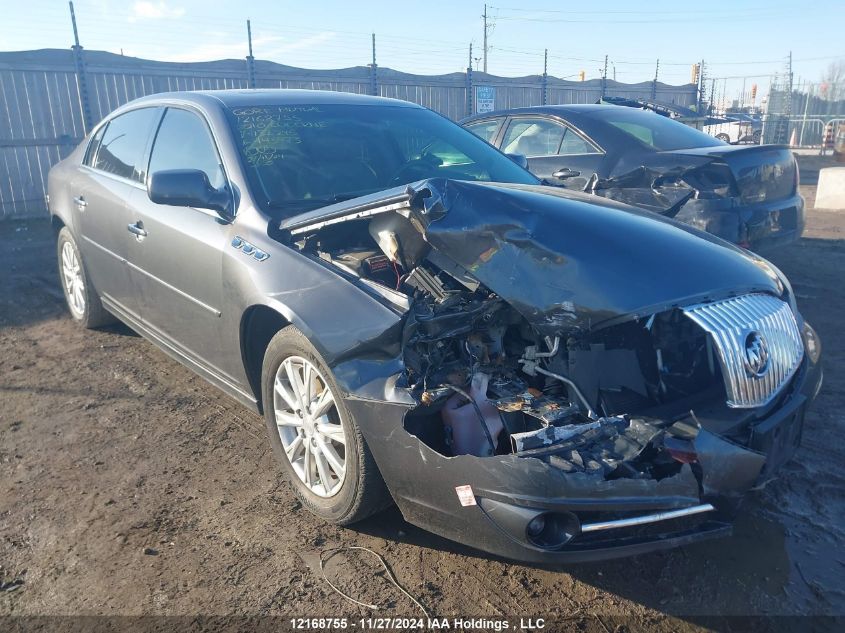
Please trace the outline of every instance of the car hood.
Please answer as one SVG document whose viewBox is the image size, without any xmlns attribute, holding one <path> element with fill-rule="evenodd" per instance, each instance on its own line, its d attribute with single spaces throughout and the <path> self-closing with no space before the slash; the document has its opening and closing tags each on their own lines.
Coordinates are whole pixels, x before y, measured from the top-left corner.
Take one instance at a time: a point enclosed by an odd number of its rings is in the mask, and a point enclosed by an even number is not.
<svg viewBox="0 0 845 633">
<path fill-rule="evenodd" d="M 523 314 L 543 334 L 590 329 L 625 318 L 635 318 L 685 304 L 750 292 L 780 294 L 777 277 L 765 261 L 710 235 L 649 212 L 552 187 L 432 179 L 413 184 L 404 191 L 397 189 L 328 207 L 282 223 L 282 230 L 300 232 L 310 225 L 341 221 L 379 212 L 379 207 L 402 211 L 433 249 L 457 264 Z"/>
</svg>

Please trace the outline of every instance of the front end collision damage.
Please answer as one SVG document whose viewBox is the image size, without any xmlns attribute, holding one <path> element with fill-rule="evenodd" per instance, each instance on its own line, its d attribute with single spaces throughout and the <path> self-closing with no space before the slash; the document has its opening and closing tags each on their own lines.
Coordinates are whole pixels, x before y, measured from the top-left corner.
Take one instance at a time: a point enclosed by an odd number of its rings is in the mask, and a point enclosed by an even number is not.
<svg viewBox="0 0 845 633">
<path fill-rule="evenodd" d="M 785 462 L 796 448 L 804 409 L 821 380 L 817 358 L 805 358 L 797 374 L 771 404 L 758 410 L 729 410 L 712 340 L 681 312 L 685 306 L 761 294 L 791 302 L 788 286 L 760 259 L 675 223 L 610 202 L 600 207 L 548 188 L 431 180 L 413 186 L 330 207 L 281 223 L 283 239 L 321 266 L 327 266 L 394 311 L 397 319 L 380 334 L 358 341 L 331 359 L 332 369 L 399 508 L 409 522 L 456 541 L 505 557 L 545 563 L 605 558 L 676 546 L 729 533 L 728 513 L 743 494 L 772 474 L 766 454 Z M 463 449 L 459 438 L 470 425 L 479 449 Z M 484 377 L 483 398 L 472 391 Z M 463 408 L 463 418 L 448 415 Z"/>
</svg>

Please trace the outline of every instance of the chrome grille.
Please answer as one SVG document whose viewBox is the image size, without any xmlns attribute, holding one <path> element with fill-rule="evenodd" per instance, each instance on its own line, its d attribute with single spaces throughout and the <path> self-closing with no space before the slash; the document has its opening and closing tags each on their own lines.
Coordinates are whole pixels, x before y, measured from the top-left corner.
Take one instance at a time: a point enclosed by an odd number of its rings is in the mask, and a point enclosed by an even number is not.
<svg viewBox="0 0 845 633">
<path fill-rule="evenodd" d="M 794 315 L 786 302 L 769 295 L 751 294 L 716 302 L 685 307 L 682 312 L 710 334 L 718 352 L 728 398 L 727 405 L 736 408 L 749 408 L 764 405 L 770 401 L 797 370 L 803 358 L 804 347 Z"/>
</svg>

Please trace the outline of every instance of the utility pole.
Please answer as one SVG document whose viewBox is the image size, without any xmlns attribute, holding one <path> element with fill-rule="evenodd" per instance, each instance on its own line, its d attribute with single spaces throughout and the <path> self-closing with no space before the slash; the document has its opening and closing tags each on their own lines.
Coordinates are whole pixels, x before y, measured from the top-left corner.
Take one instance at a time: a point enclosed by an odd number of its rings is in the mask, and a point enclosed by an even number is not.
<svg viewBox="0 0 845 633">
<path fill-rule="evenodd" d="M 249 19 L 247 21 L 248 47 L 248 55 L 246 59 L 247 63 L 248 83 L 249 88 L 256 89 L 255 72 L 253 50 L 251 32 L 251 23 Z"/>
<path fill-rule="evenodd" d="M 482 16 L 484 21 L 483 24 L 483 72 L 486 74 L 488 71 L 488 26 L 487 3 L 484 6 L 484 12 Z"/>
<path fill-rule="evenodd" d="M 90 106 L 89 95 L 87 83 L 86 69 L 83 52 L 83 48 L 80 44 L 73 2 L 69 0 L 69 6 L 73 32 L 74 36 L 74 44 L 72 48 L 77 79 L 79 98 L 84 130 L 86 133 L 91 130 L 94 122 Z"/>
<path fill-rule="evenodd" d="M 608 69 L 608 55 L 605 55 L 601 86 L 601 99 L 604 100 L 606 93 L 607 67 Z"/>
<path fill-rule="evenodd" d="M 376 37 L 375 33 L 372 33 L 372 62 L 370 67 L 371 69 L 371 94 L 377 97 L 379 93 L 377 75 L 376 48 Z"/>
<path fill-rule="evenodd" d="M 655 74 L 652 86 L 652 92 L 651 97 L 652 101 L 656 101 L 657 85 L 658 78 L 659 72 L 659 57 L 656 62 Z"/>
</svg>

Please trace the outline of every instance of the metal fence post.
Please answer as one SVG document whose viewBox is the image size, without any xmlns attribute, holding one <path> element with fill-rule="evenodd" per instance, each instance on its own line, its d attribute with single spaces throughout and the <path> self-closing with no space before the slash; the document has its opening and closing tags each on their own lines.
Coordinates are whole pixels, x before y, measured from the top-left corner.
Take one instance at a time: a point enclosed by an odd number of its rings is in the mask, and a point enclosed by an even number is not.
<svg viewBox="0 0 845 633">
<path fill-rule="evenodd" d="M 470 44 L 469 51 L 468 65 L 466 75 L 466 89 L 467 93 L 466 110 L 466 116 L 471 116 L 473 113 L 473 101 L 472 60 L 472 44 Z"/>
<path fill-rule="evenodd" d="M 548 101 L 548 75 L 547 71 L 548 61 L 548 49 L 545 49 L 544 54 L 544 71 L 542 77 L 542 105 L 547 105 Z"/>
<path fill-rule="evenodd" d="M 370 79 L 371 83 L 370 89 L 373 96 L 378 96 L 379 92 L 377 74 L 376 51 L 376 38 L 375 33 L 372 33 L 372 54 L 371 75 Z"/>
<path fill-rule="evenodd" d="M 73 3 L 71 0 L 69 5 L 75 43 L 72 47 L 76 77 L 79 95 L 80 106 L 84 129 L 87 134 L 91 129 L 94 123 L 90 105 L 89 95 L 83 50 L 83 48 L 79 43 L 79 39 Z"/>
<path fill-rule="evenodd" d="M 249 53 L 246 59 L 247 64 L 248 86 L 251 90 L 256 88 L 254 58 L 253 53 L 251 31 L 251 24 L 250 20 L 247 20 L 248 42 L 248 49 Z"/>
</svg>

